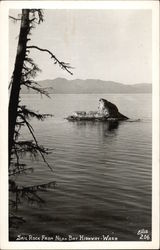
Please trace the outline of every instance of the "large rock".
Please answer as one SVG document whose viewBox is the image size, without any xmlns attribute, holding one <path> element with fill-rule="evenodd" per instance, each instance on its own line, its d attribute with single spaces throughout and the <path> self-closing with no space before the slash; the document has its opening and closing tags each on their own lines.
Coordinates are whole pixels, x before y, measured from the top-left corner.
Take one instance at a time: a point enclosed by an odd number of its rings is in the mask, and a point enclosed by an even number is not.
<svg viewBox="0 0 160 250">
<path fill-rule="evenodd" d="M 66 118 L 67 120 L 74 121 L 80 120 L 93 121 L 97 120 L 99 121 L 114 120 L 112 121 L 125 120 L 129 118 L 120 113 L 116 105 L 106 100 L 101 98 L 99 101 L 98 111 L 91 111 L 87 112 L 83 111 L 76 111 L 71 115 Z"/>
<path fill-rule="evenodd" d="M 101 98 L 100 100 L 99 98 L 99 105 L 98 107 L 99 113 L 103 115 L 108 117 L 109 118 L 116 118 L 120 120 L 125 120 L 129 118 L 120 113 L 116 105 L 110 102 L 105 99 Z"/>
</svg>

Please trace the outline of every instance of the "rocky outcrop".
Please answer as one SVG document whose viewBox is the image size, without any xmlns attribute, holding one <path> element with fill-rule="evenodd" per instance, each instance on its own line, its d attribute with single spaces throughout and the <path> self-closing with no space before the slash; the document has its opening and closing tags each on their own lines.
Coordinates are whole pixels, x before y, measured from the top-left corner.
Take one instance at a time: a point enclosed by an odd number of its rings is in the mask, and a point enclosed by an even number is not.
<svg viewBox="0 0 160 250">
<path fill-rule="evenodd" d="M 71 115 L 66 118 L 66 119 L 70 121 L 83 120 L 101 121 L 112 120 L 117 121 L 121 120 L 125 120 L 129 118 L 120 113 L 116 105 L 106 100 L 101 98 L 102 99 L 99 99 L 98 111 L 91 111 L 87 112 L 83 111 L 77 111 L 75 112 Z"/>
<path fill-rule="evenodd" d="M 110 102 L 105 99 L 100 98 L 102 99 L 99 100 L 99 104 L 98 109 L 100 114 L 107 116 L 110 118 L 115 118 L 123 120 L 125 120 L 129 118 L 120 113 L 116 105 Z"/>
</svg>

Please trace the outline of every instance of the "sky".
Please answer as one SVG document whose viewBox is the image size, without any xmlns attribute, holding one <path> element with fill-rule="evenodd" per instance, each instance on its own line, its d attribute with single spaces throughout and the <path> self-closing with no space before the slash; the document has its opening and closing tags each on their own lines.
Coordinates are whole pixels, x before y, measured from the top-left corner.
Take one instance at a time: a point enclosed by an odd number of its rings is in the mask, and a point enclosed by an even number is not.
<svg viewBox="0 0 160 250">
<path fill-rule="evenodd" d="M 44 22 L 36 27 L 32 32 L 31 40 L 30 44 L 39 46 L 39 47 L 48 49 L 56 55 L 59 60 L 69 63 L 73 68 L 73 77 L 53 63 L 48 54 L 40 51 L 32 50 L 31 55 L 42 71 L 38 76 L 36 80 L 53 79 L 59 77 L 63 77 L 69 79 L 97 79 L 120 82 L 125 84 L 152 83 L 152 15 L 151 10 L 114 10 L 44 10 Z M 9 55 L 10 75 L 13 70 L 18 39 L 19 27 L 18 23 L 13 23 L 10 19 L 9 24 Z M 15 17 L 19 11 L 11 9 L 10 14 Z"/>
</svg>

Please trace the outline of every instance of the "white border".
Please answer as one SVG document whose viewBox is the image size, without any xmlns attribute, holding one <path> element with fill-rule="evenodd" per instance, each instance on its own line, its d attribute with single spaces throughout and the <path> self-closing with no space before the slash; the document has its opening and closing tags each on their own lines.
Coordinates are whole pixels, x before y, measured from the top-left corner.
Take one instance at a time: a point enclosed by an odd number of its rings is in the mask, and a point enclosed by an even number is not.
<svg viewBox="0 0 160 250">
<path fill-rule="evenodd" d="M 1 140 L 0 149 L 0 185 L 1 189 L 0 203 L 1 205 L 0 210 L 1 214 L 0 233 L 0 249 L 159 249 L 159 20 L 159 1 L 76 1 L 5 1 L 0 3 L 0 31 L 1 33 L 0 46 L 0 113 L 2 118 L 0 124 L 0 136 Z M 153 192 L 152 197 L 152 242 L 131 242 L 133 241 L 125 242 L 88 242 L 9 242 L 8 239 L 8 174 L 8 153 L 7 155 L 8 147 L 7 143 L 8 141 L 8 75 L 8 14 L 9 9 L 19 9 L 21 8 L 31 8 L 54 9 L 152 9 L 152 69 L 153 77 L 152 82 L 153 86 L 152 103 L 152 113 L 153 117 L 152 138 L 153 145 L 152 150 L 153 155 L 152 162 L 152 168 L 153 172 L 152 179 Z"/>
</svg>

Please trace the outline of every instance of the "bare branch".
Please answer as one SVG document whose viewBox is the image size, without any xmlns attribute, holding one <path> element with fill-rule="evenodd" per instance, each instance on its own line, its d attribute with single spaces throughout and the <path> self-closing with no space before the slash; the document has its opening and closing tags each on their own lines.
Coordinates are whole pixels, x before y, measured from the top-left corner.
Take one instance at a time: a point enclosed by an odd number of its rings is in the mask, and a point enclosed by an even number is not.
<svg viewBox="0 0 160 250">
<path fill-rule="evenodd" d="M 21 18 L 16 18 L 12 16 L 10 16 L 8 17 L 16 22 L 17 21 L 21 21 Z"/>
<path fill-rule="evenodd" d="M 39 48 L 38 46 L 33 46 L 33 45 L 31 46 L 27 46 L 27 49 L 35 49 L 40 50 L 40 51 L 49 53 L 51 55 L 51 59 L 52 57 L 55 61 L 55 63 L 58 63 L 61 68 L 65 70 L 70 74 L 73 75 L 73 73 L 68 69 L 74 68 L 72 67 L 67 63 L 59 61 L 57 58 L 50 50 L 46 49 Z"/>
</svg>

